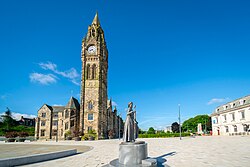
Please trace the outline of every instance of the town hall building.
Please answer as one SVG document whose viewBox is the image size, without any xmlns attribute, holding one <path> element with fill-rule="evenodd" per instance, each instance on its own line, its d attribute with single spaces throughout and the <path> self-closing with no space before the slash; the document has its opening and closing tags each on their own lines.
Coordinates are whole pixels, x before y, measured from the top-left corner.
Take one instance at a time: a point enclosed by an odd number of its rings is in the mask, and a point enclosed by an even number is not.
<svg viewBox="0 0 250 167">
<path fill-rule="evenodd" d="M 117 110 L 112 108 L 112 100 L 108 100 L 107 90 L 108 88 L 107 78 L 108 72 L 108 52 L 104 36 L 104 32 L 101 26 L 97 12 L 92 23 L 88 28 L 87 34 L 82 41 L 81 60 L 82 64 L 81 75 L 81 82 L 80 103 L 73 97 L 71 97 L 66 106 L 52 106 L 45 104 L 38 110 L 38 115 L 36 119 L 35 135 L 37 139 L 53 140 L 57 139 L 61 140 L 65 139 L 66 134 L 72 134 L 72 137 L 76 137 L 80 134 L 85 134 L 90 132 L 95 132 L 97 136 L 97 139 L 107 138 L 111 136 L 116 138 L 122 134 L 123 126 L 123 121 L 121 117 L 117 115 Z"/>
</svg>

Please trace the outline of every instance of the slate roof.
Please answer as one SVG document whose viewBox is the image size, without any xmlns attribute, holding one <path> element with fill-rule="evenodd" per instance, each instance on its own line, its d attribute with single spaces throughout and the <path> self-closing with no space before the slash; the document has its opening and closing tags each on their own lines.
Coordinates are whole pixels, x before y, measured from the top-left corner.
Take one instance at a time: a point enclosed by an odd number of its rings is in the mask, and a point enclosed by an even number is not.
<svg viewBox="0 0 250 167">
<path fill-rule="evenodd" d="M 65 108 L 64 106 L 52 106 L 53 110 L 53 112 L 63 112 Z"/>
<path fill-rule="evenodd" d="M 71 109 L 75 109 L 80 110 L 80 105 L 78 101 L 78 100 L 73 97 L 71 97 L 68 103 L 65 107 L 66 108 Z"/>
</svg>

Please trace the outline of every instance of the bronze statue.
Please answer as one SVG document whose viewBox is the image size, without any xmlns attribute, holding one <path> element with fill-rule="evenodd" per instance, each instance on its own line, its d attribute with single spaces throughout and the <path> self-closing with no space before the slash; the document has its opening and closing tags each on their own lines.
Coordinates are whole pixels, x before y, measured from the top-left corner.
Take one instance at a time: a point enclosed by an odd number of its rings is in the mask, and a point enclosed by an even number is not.
<svg viewBox="0 0 250 167">
<path fill-rule="evenodd" d="M 126 120 L 124 126 L 124 130 L 123 141 L 126 142 L 134 142 L 135 140 L 138 136 L 138 124 L 136 120 L 136 112 L 135 110 L 133 111 L 133 102 L 130 102 L 128 105 L 127 115 Z M 135 109 L 135 106 L 134 108 Z"/>
<path fill-rule="evenodd" d="M 124 126 L 124 130 L 123 141 L 126 142 L 133 142 L 135 141 L 134 134 L 134 122 L 133 120 L 134 112 L 132 108 L 133 108 L 133 104 L 131 101 L 128 105 L 127 115 L 126 120 Z"/>
</svg>

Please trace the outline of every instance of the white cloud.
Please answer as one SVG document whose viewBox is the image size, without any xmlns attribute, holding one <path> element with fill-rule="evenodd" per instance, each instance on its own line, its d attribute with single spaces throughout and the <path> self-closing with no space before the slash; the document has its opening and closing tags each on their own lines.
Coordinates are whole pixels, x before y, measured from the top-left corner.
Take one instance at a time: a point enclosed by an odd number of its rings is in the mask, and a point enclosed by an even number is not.
<svg viewBox="0 0 250 167">
<path fill-rule="evenodd" d="M 75 79 L 72 79 L 71 82 L 78 86 L 80 85 L 80 82 Z"/>
<path fill-rule="evenodd" d="M 22 115 L 24 118 L 36 118 L 37 116 L 30 114 L 24 114 L 12 112 L 12 118 L 16 120 L 20 120 L 21 118 Z M 6 113 L 0 113 L 0 115 L 4 115 Z"/>
<path fill-rule="evenodd" d="M 221 103 L 229 100 L 229 98 L 214 98 L 210 100 L 207 104 L 208 105 L 216 104 L 217 103 Z"/>
<path fill-rule="evenodd" d="M 42 63 L 44 62 L 39 63 L 39 65 L 42 69 L 49 70 L 53 71 L 54 73 L 62 76 L 66 78 L 70 79 L 71 82 L 77 85 L 80 85 L 80 76 L 75 68 L 72 68 L 68 70 L 64 71 L 62 71 L 58 70 L 57 65 L 53 63 L 48 61 L 47 63 Z"/>
<path fill-rule="evenodd" d="M 112 101 L 112 105 L 113 107 L 117 107 L 118 106 L 116 102 L 114 101 Z"/>
<path fill-rule="evenodd" d="M 51 106 L 64 106 L 61 104 L 54 104 Z"/>
<path fill-rule="evenodd" d="M 57 66 L 56 64 L 49 62 L 45 63 L 39 63 L 39 66 L 43 69 L 48 70 L 52 70 L 52 71 L 56 70 Z"/>
<path fill-rule="evenodd" d="M 35 82 L 37 82 L 44 85 L 48 85 L 54 83 L 58 82 L 57 81 L 56 79 L 57 79 L 55 75 L 51 74 L 47 74 L 35 73 L 31 73 L 29 77 L 31 82 L 37 83 Z"/>
</svg>

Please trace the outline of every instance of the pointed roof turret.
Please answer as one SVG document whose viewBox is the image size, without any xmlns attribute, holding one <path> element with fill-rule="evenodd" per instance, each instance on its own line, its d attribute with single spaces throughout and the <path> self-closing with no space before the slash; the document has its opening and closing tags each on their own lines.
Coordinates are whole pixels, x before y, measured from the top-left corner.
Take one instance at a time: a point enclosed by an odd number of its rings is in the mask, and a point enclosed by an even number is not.
<svg viewBox="0 0 250 167">
<path fill-rule="evenodd" d="M 98 16 L 98 12 L 96 12 L 96 14 L 92 22 L 92 26 L 93 24 L 97 25 L 100 25 L 100 22 Z"/>
<path fill-rule="evenodd" d="M 80 109 L 80 105 L 78 101 L 78 100 L 73 97 L 71 97 L 68 103 L 65 107 L 65 108 L 70 109 L 74 109 L 79 110 Z"/>
</svg>

